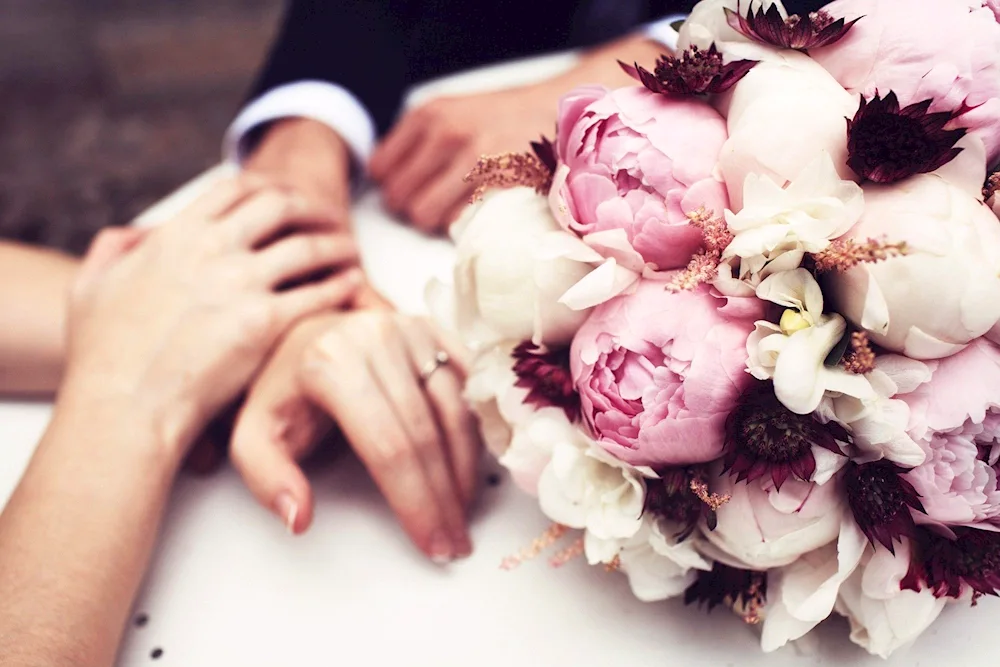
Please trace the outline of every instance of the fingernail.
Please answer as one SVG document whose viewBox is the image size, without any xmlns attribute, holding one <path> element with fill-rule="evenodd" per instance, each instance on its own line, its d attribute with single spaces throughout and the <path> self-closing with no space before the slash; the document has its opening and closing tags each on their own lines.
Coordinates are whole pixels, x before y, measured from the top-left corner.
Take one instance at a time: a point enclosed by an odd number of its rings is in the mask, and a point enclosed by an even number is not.
<svg viewBox="0 0 1000 667">
<path fill-rule="evenodd" d="M 295 534 L 295 523 L 298 513 L 298 505 L 292 495 L 287 492 L 282 492 L 277 498 L 275 502 L 275 507 L 277 512 L 284 522 L 287 529 L 290 534 Z"/>
<path fill-rule="evenodd" d="M 430 557 L 433 563 L 440 565 L 450 563 L 454 558 L 454 553 L 450 539 L 447 536 L 443 531 L 437 531 L 432 536 L 430 547 Z"/>
</svg>

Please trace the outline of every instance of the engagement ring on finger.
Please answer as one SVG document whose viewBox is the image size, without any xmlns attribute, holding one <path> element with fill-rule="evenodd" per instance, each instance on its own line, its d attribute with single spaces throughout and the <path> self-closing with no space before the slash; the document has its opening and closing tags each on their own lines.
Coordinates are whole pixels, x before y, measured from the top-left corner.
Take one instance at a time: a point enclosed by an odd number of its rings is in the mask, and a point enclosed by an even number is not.
<svg viewBox="0 0 1000 667">
<path fill-rule="evenodd" d="M 429 379 L 437 370 L 451 362 L 450 357 L 446 351 L 439 350 L 433 359 L 427 362 L 421 370 L 419 375 L 422 382 L 426 383 Z"/>
</svg>

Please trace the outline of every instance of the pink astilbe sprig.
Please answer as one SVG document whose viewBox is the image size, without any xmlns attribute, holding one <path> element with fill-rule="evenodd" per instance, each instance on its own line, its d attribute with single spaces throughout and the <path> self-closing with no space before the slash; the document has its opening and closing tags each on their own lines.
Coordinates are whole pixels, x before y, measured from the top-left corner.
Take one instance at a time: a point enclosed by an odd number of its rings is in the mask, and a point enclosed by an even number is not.
<svg viewBox="0 0 1000 667">
<path fill-rule="evenodd" d="M 863 375 L 873 371 L 875 368 L 875 362 L 876 356 L 870 345 L 867 332 L 852 332 L 850 342 L 850 351 L 845 354 L 842 365 L 847 371 L 854 374 Z"/>
<path fill-rule="evenodd" d="M 481 157 L 474 168 L 465 176 L 464 181 L 476 185 L 471 201 L 478 201 L 487 189 L 494 188 L 506 189 L 522 186 L 531 187 L 541 194 L 547 194 L 551 186 L 554 171 L 536 153 L 515 153 L 511 152 L 498 155 Z M 544 144 L 539 144 L 540 148 L 544 150 Z"/>
<path fill-rule="evenodd" d="M 878 239 L 869 239 L 863 242 L 845 238 L 835 240 L 824 250 L 812 255 L 815 269 L 818 273 L 834 272 L 844 272 L 862 263 L 874 263 L 907 254 L 907 247 L 905 242 L 893 243 Z"/>
<path fill-rule="evenodd" d="M 726 7 L 725 11 L 729 25 L 736 31 L 753 40 L 781 48 L 801 50 L 828 46 L 842 39 L 862 17 L 847 21 L 843 18 L 835 19 L 824 11 L 813 12 L 805 16 L 793 14 L 784 19 L 775 3 L 765 11 L 762 6 L 755 11 L 751 8 L 747 10 L 746 17 Z"/>
<path fill-rule="evenodd" d="M 654 70 L 650 72 L 637 64 L 631 65 L 618 61 L 623 70 L 652 92 L 667 95 L 719 94 L 728 90 L 743 78 L 759 62 L 751 60 L 739 60 L 724 64 L 722 55 L 713 42 L 707 50 L 700 49 L 694 44 L 677 56 L 664 55 L 657 59 Z"/>
<path fill-rule="evenodd" d="M 988 201 L 1000 190 L 1000 170 L 990 175 L 986 181 L 983 191 L 984 199 Z"/>
<path fill-rule="evenodd" d="M 703 235 L 703 249 L 692 257 L 687 267 L 674 276 L 667 284 L 667 290 L 675 292 L 693 290 L 699 285 L 711 281 L 716 275 L 724 251 L 733 240 L 733 235 L 724 219 L 716 216 L 712 212 L 702 207 L 688 214 L 689 224 L 700 229 Z"/>
</svg>

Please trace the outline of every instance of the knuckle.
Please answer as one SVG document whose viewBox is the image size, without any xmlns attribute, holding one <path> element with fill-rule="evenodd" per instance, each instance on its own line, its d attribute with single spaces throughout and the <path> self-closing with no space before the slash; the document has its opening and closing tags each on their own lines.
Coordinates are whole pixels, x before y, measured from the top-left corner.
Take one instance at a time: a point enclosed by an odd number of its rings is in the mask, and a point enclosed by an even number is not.
<svg viewBox="0 0 1000 667">
<path fill-rule="evenodd" d="M 270 339 L 277 326 L 278 315 L 276 307 L 269 300 L 251 300 L 242 308 L 239 322 L 245 341 L 256 341 Z"/>
<path fill-rule="evenodd" d="M 379 456 L 381 465 L 387 469 L 396 471 L 409 466 L 413 460 L 413 452 L 405 445 L 398 443 L 394 443 L 386 446 Z"/>
</svg>

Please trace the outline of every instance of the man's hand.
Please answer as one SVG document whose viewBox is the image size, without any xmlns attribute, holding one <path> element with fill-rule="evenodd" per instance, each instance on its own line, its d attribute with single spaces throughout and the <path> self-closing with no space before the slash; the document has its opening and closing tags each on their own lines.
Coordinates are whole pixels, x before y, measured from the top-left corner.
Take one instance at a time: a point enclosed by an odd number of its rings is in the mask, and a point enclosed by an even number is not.
<svg viewBox="0 0 1000 667">
<path fill-rule="evenodd" d="M 245 165 L 245 172 L 261 176 L 268 183 L 298 193 L 313 205 L 326 211 L 333 230 L 349 230 L 351 226 L 350 216 L 351 198 L 351 156 L 347 145 L 337 133 L 323 123 L 305 118 L 291 118 L 275 122 L 268 130 Z M 386 307 L 386 301 L 366 283 L 357 293 L 353 307 L 363 308 Z"/>
<path fill-rule="evenodd" d="M 474 188 L 462 180 L 481 156 L 510 152 L 523 152 L 531 141 L 554 131 L 560 98 L 576 86 L 587 84 L 622 86 L 636 83 L 617 65 L 617 59 L 652 63 L 665 48 L 640 36 L 630 36 L 590 52 L 570 71 L 560 76 L 534 85 L 484 94 L 439 98 L 406 113 L 376 150 L 369 167 L 371 176 L 381 184 L 386 204 L 394 212 L 404 215 L 418 228 L 426 232 L 440 232 L 453 222 L 467 202 Z"/>
<path fill-rule="evenodd" d="M 407 112 L 377 149 L 370 163 L 370 175 L 381 184 L 384 200 L 390 210 L 407 218 L 420 230 L 430 233 L 444 231 L 468 202 L 473 190 L 463 179 L 482 155 L 523 150 L 530 139 L 553 131 L 556 115 L 555 94 L 540 85 L 517 89 L 469 96 L 439 98 Z"/>
<path fill-rule="evenodd" d="M 336 132 L 319 122 L 301 118 L 279 120 L 271 126 L 245 164 L 245 171 L 262 177 L 270 184 L 296 191 L 313 203 L 324 207 L 341 230 L 349 226 L 350 195 L 350 154 L 346 145 Z"/>
</svg>

